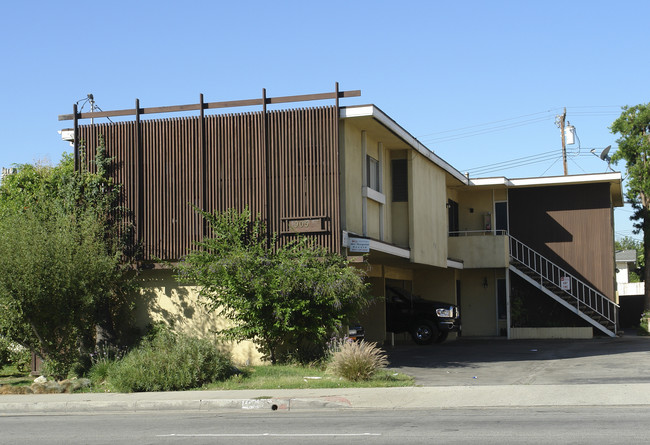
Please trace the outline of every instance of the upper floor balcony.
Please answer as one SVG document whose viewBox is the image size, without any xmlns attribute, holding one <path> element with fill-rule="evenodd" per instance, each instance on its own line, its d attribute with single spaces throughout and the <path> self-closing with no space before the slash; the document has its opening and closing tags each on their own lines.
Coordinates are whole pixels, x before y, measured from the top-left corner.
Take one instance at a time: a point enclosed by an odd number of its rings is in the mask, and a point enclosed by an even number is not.
<svg viewBox="0 0 650 445">
<path fill-rule="evenodd" d="M 463 261 L 463 267 L 467 269 L 476 268 L 504 268 L 509 266 L 509 259 L 508 235 L 506 231 L 500 230 L 476 230 L 472 231 L 459 231 L 449 232 L 448 245 L 448 254 L 450 258 Z"/>
</svg>

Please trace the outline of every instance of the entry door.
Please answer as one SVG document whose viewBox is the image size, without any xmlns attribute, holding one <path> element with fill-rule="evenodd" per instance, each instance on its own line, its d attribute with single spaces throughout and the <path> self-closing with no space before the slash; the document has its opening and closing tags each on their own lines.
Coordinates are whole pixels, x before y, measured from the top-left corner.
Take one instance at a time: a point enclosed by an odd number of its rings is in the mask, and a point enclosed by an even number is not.
<svg viewBox="0 0 650 445">
<path fill-rule="evenodd" d="M 501 202 L 495 202 L 495 228 L 497 232 L 504 232 L 504 234 L 508 232 L 508 204 L 506 200 Z"/>
</svg>

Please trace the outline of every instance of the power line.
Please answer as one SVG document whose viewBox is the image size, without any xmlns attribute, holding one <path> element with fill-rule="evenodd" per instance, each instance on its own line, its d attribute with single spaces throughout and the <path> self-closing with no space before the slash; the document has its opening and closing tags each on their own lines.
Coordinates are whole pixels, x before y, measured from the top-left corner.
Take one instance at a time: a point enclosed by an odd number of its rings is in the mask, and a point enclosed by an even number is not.
<svg viewBox="0 0 650 445">
<path fill-rule="evenodd" d="M 545 176 L 543 175 L 547 173 L 546 172 L 555 165 L 556 162 L 563 158 L 560 156 L 540 175 L 538 176 Z"/>
<path fill-rule="evenodd" d="M 513 163 L 528 161 L 540 158 L 544 159 L 549 156 L 553 157 L 557 156 L 557 150 L 552 150 L 554 151 L 550 151 L 537 154 L 514 159 L 510 160 L 502 161 L 472 168 L 465 170 L 473 171 L 477 170 L 481 170 L 494 167 L 499 167 Z"/>
<path fill-rule="evenodd" d="M 494 127 L 480 130 L 476 130 L 455 135 L 444 136 L 437 138 L 422 138 L 422 142 L 438 144 L 453 141 L 459 139 L 481 135 L 500 131 L 545 121 L 554 118 L 554 116 L 546 116 L 548 117 L 536 118 L 525 121 L 509 124 Z"/>
<path fill-rule="evenodd" d="M 500 120 L 485 123 L 481 124 L 477 124 L 460 128 L 431 133 L 425 134 L 421 136 L 423 138 L 427 136 L 458 131 L 479 127 L 485 126 L 508 121 L 513 120 L 519 119 L 524 117 L 528 117 L 540 114 L 552 112 L 553 109 L 545 111 L 528 114 Z"/>
<path fill-rule="evenodd" d="M 462 169 L 462 171 L 467 171 L 475 175 L 480 175 L 496 171 L 508 169 L 549 161 L 556 160 L 556 158 L 563 156 L 556 150 L 553 150 L 527 156 L 480 166 L 466 169 Z M 578 150 L 576 151 L 568 151 L 567 153 L 570 158 L 574 158 L 578 156 L 585 156 L 586 154 L 580 154 L 580 148 L 573 148 L 572 150 Z"/>
<path fill-rule="evenodd" d="M 482 175 L 498 171 L 507 170 L 519 167 L 551 161 L 557 162 L 556 161 L 562 158 L 560 153 L 555 154 L 546 156 L 538 158 L 529 158 L 516 162 L 506 162 L 490 167 L 462 170 L 470 172 L 473 175 Z"/>
<path fill-rule="evenodd" d="M 543 114 L 553 113 L 561 107 L 556 107 L 545 111 L 537 112 L 504 119 L 447 130 L 423 134 L 418 137 L 422 142 L 432 144 L 439 144 L 453 141 L 464 138 L 472 137 L 540 122 L 555 117 L 554 115 L 533 118 L 522 121 L 520 119 Z M 565 107 L 571 111 L 571 116 L 577 116 L 595 117 L 604 116 L 618 116 L 620 113 L 621 106 L 611 105 L 592 105 L 588 106 L 579 106 Z M 608 108 L 617 108 L 609 112 Z M 512 122 L 510 121 L 520 120 L 519 122 Z M 510 122 L 512 123 L 502 124 L 504 122 Z"/>
</svg>

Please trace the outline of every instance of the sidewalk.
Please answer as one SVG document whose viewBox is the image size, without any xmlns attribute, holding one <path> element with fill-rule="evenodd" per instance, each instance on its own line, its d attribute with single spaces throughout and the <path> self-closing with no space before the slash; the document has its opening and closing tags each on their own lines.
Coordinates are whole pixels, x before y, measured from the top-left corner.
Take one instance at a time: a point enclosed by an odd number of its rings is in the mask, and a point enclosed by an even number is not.
<svg viewBox="0 0 650 445">
<path fill-rule="evenodd" d="M 10 395 L 0 396 L 0 416 L 20 414 L 51 414 L 76 413 L 170 411 L 206 411 L 211 412 L 256 410 L 281 411 L 328 409 L 360 409 L 389 410 L 431 408 L 547 406 L 581 406 L 650 405 L 650 383 L 634 384 L 544 385 L 456 386 L 434 387 L 328 389 L 298 390 L 195 391 L 121 394 L 100 394 L 96 393 L 80 394 Z"/>
<path fill-rule="evenodd" d="M 650 337 L 623 337 L 586 340 L 528 340 L 524 341 L 464 340 L 429 346 L 406 345 L 388 349 L 391 369 L 413 375 L 418 386 L 403 388 L 365 388 L 216 391 L 194 391 L 118 394 L 111 393 L 0 395 L 0 415 L 118 412 L 139 412 L 161 410 L 202 411 L 212 412 L 262 410 L 368 409 L 381 410 L 474 407 L 650 405 Z"/>
</svg>

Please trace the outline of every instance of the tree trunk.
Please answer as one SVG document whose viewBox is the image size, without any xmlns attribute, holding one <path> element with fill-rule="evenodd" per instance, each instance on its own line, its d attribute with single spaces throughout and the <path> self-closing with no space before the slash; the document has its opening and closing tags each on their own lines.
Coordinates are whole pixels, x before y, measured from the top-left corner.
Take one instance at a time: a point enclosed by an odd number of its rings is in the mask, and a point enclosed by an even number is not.
<svg viewBox="0 0 650 445">
<path fill-rule="evenodd" d="M 643 254 L 646 259 L 646 264 L 643 273 L 643 279 L 645 288 L 643 294 L 643 311 L 645 312 L 650 311 L 650 264 L 648 264 L 650 257 L 650 215 L 647 207 L 643 209 Z"/>
</svg>

